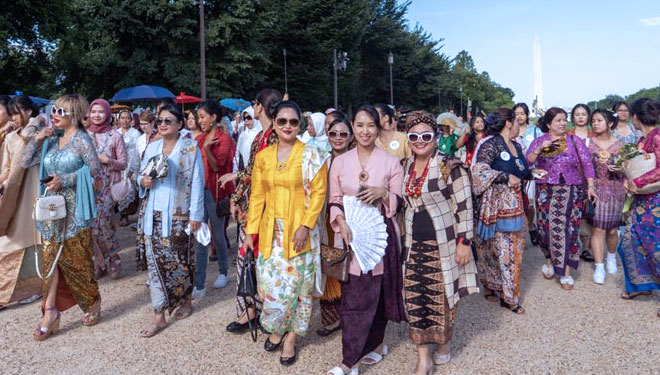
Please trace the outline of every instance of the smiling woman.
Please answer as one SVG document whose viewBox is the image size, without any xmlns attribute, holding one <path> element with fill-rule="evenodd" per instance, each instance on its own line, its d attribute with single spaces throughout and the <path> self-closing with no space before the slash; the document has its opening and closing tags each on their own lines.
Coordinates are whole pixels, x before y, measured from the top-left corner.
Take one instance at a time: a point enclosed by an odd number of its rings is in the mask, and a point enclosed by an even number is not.
<svg viewBox="0 0 660 375">
<path fill-rule="evenodd" d="M 317 287 L 317 278 L 320 274 L 320 244 L 318 220 L 325 203 L 328 153 L 314 144 L 305 144 L 297 139 L 302 115 L 298 105 L 291 101 L 284 101 L 276 105 L 272 112 L 279 143 L 266 148 L 257 154 L 254 165 L 244 247 L 246 252 L 254 249 L 253 235 L 258 234 L 257 280 L 259 293 L 263 303 L 261 325 L 270 334 L 265 343 L 265 351 L 274 351 L 283 343 L 280 364 L 287 366 L 293 364 L 297 358 L 295 345 L 298 337 L 306 334 L 309 327 L 313 304 L 312 294 L 319 291 Z"/>
<path fill-rule="evenodd" d="M 98 216 L 95 221 L 92 230 L 96 279 L 102 278 L 107 272 L 108 264 L 110 269 L 109 276 L 114 279 L 118 278 L 120 274 L 120 258 L 118 254 L 119 244 L 116 235 L 116 229 L 113 217 L 113 211 L 115 203 L 111 195 L 111 187 L 120 181 L 122 172 L 127 166 L 127 154 L 125 144 L 121 135 L 110 127 L 111 117 L 110 103 L 102 99 L 96 99 L 91 103 L 88 116 L 91 123 L 88 131 L 93 140 L 101 167 L 95 179 L 96 192 L 95 197 L 98 210 Z"/>
</svg>

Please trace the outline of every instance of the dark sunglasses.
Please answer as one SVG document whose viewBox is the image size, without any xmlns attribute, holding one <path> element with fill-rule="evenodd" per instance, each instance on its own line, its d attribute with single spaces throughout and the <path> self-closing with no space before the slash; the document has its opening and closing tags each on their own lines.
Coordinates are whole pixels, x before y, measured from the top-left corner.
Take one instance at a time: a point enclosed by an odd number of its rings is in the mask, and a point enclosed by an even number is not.
<svg viewBox="0 0 660 375">
<path fill-rule="evenodd" d="M 156 125 L 159 126 L 164 123 L 167 126 L 171 126 L 176 124 L 176 120 L 171 118 L 160 118 L 156 119 Z"/>
<path fill-rule="evenodd" d="M 424 143 L 429 143 L 433 140 L 434 136 L 434 132 L 425 132 L 420 134 L 412 132 L 407 134 L 408 140 L 412 143 L 416 143 L 420 141 Z"/>
<path fill-rule="evenodd" d="M 330 138 L 336 138 L 347 139 L 349 135 L 349 132 L 344 132 L 330 131 L 328 134 Z"/>
<path fill-rule="evenodd" d="M 280 127 L 284 127 L 287 123 L 290 124 L 291 127 L 298 127 L 300 123 L 300 120 L 298 119 L 291 119 L 279 118 L 276 120 L 276 124 Z"/>
<path fill-rule="evenodd" d="M 244 121 L 252 120 L 252 117 L 250 116 L 245 116 L 244 119 Z"/>
</svg>

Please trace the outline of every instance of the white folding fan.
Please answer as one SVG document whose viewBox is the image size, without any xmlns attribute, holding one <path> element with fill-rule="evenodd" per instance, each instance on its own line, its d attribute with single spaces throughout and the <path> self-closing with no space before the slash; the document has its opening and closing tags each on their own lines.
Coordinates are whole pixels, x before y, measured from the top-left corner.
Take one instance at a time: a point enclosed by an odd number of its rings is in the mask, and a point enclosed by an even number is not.
<svg viewBox="0 0 660 375">
<path fill-rule="evenodd" d="M 351 230 L 352 238 L 351 247 L 356 258 L 363 273 L 373 270 L 383 257 L 387 246 L 387 227 L 381 214 L 377 207 L 364 203 L 353 196 L 344 196 L 343 200 L 346 222 Z"/>
</svg>

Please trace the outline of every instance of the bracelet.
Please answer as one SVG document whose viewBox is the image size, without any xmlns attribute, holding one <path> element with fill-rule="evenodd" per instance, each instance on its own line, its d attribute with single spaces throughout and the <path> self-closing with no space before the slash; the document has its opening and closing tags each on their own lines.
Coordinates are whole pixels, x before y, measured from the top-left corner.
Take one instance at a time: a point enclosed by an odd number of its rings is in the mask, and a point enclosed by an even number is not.
<svg viewBox="0 0 660 375">
<path fill-rule="evenodd" d="M 459 237 L 458 241 L 459 243 L 464 245 L 469 246 L 471 245 L 471 241 L 470 240 L 463 237 Z"/>
</svg>

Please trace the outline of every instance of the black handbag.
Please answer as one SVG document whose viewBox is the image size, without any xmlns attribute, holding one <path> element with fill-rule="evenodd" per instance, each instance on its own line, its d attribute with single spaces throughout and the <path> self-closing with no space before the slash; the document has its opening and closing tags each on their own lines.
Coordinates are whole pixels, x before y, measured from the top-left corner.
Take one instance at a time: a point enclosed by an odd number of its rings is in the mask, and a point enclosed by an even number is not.
<svg viewBox="0 0 660 375">
<path fill-rule="evenodd" d="M 591 221 L 594 218 L 595 214 L 596 204 L 595 200 L 589 199 L 587 199 L 587 203 L 585 211 L 583 217 Z"/>
<path fill-rule="evenodd" d="M 218 217 L 222 217 L 229 216 L 230 214 L 230 198 L 231 197 L 227 196 L 222 199 L 216 202 L 216 214 Z M 218 181 L 216 181 L 216 198 L 218 195 Z"/>
<path fill-rule="evenodd" d="M 256 264 L 251 249 L 250 251 L 246 250 L 245 253 L 245 257 L 241 269 L 242 272 L 238 281 L 237 296 L 243 298 L 244 304 L 246 307 L 249 305 L 247 299 L 256 297 L 257 291 Z M 248 316 L 248 323 L 252 338 L 255 343 L 257 340 L 257 325 L 252 323 Z"/>
</svg>

